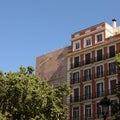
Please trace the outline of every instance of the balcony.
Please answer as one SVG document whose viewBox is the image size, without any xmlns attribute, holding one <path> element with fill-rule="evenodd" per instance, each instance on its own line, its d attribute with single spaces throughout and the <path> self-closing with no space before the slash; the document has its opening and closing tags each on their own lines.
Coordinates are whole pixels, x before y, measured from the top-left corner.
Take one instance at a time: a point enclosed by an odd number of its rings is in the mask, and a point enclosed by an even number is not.
<svg viewBox="0 0 120 120">
<path fill-rule="evenodd" d="M 93 118 L 91 114 L 88 114 L 84 115 L 84 116 L 83 120 L 93 120 Z"/>
<path fill-rule="evenodd" d="M 80 101 L 80 96 L 74 96 L 76 97 L 72 97 L 71 102 L 71 103 L 76 102 L 80 102 L 81 100 Z"/>
<path fill-rule="evenodd" d="M 80 78 L 75 78 L 77 79 L 72 79 L 72 84 L 75 84 L 80 82 Z"/>
<path fill-rule="evenodd" d="M 95 79 L 98 78 L 104 77 L 104 73 L 103 75 L 104 72 L 98 72 L 100 73 L 95 73 L 94 79 L 95 77 Z"/>
<path fill-rule="evenodd" d="M 113 95 L 116 94 L 116 89 L 109 89 L 109 95 Z"/>
<path fill-rule="evenodd" d="M 114 70 L 115 69 L 107 71 L 107 75 L 112 75 L 117 74 L 117 70 L 116 69 Z"/>
<path fill-rule="evenodd" d="M 100 61 L 105 60 L 105 55 L 101 55 L 96 57 L 95 58 L 95 62 L 96 62 Z"/>
<path fill-rule="evenodd" d="M 84 96 L 84 100 L 92 99 L 92 94 L 90 92 L 89 94 L 85 94 Z"/>
<path fill-rule="evenodd" d="M 105 96 L 105 91 L 101 91 L 97 92 L 95 94 L 93 93 L 94 94 L 90 93 L 79 96 L 76 96 L 72 97 L 70 102 L 72 103 L 77 102 L 81 102 L 85 100 L 93 99 Z M 107 96 L 108 95 L 115 95 L 116 94 L 116 90 L 114 89 L 109 89 L 108 92 Z M 94 91 L 93 90 L 93 92 L 94 92 Z M 92 95 L 93 95 L 93 96 L 92 97 Z"/>
<path fill-rule="evenodd" d="M 88 81 L 92 79 L 91 75 L 87 75 L 82 77 L 82 81 Z"/>
<path fill-rule="evenodd" d="M 98 91 L 100 92 L 96 92 L 96 98 L 101 97 L 105 95 L 104 91 Z"/>
<path fill-rule="evenodd" d="M 82 64 L 87 65 L 92 63 L 92 58 L 88 59 L 87 59 L 82 62 L 84 63 Z"/>
<path fill-rule="evenodd" d="M 80 65 L 80 62 L 72 64 L 71 65 L 71 69 L 73 69 L 79 67 L 80 67 L 81 63 Z"/>
<path fill-rule="evenodd" d="M 120 53 L 120 49 L 119 51 L 116 51 L 102 55 L 100 55 L 96 57 L 84 60 L 83 61 L 72 64 L 71 65 L 71 69 L 72 69 L 83 66 L 83 65 L 87 65 L 92 64 L 92 63 L 101 61 L 107 59 L 114 57 L 115 57 L 116 54 Z"/>
<path fill-rule="evenodd" d="M 76 117 L 72 117 L 72 120 L 80 120 L 80 117 L 78 116 L 74 116 Z"/>
<path fill-rule="evenodd" d="M 115 51 L 108 53 L 107 54 L 107 58 L 110 58 L 115 57 L 116 54 L 120 53 L 120 49 L 119 51 Z"/>
</svg>

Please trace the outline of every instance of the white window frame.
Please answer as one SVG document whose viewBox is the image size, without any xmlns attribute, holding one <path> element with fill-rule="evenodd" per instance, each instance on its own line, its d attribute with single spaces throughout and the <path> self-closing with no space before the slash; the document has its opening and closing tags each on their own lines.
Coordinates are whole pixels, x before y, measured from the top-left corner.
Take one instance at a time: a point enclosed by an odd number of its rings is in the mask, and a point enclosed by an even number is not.
<svg viewBox="0 0 120 120">
<path fill-rule="evenodd" d="M 84 40 L 84 47 L 92 46 L 92 37 L 91 36 L 86 38 Z M 86 45 L 87 40 L 90 40 L 90 45 Z"/>
<path fill-rule="evenodd" d="M 97 83 L 96 84 L 96 96 L 98 94 L 97 91 L 98 93 L 97 88 L 98 90 L 97 86 L 98 84 L 102 84 L 103 86 L 102 85 L 103 89 L 101 91 L 101 86 L 100 89 L 99 93 L 100 92 L 99 94 L 101 95 L 97 97 L 101 97 L 102 96 L 105 91 L 104 92 L 104 82 L 99 82 Z M 103 93 L 101 93 L 102 91 Z"/>
<path fill-rule="evenodd" d="M 85 104 L 84 105 L 84 116 L 85 114 L 85 109 L 86 105 L 91 105 L 91 116 L 93 112 L 92 109 L 92 103 L 87 102 L 89 103 Z M 85 115 L 85 117 L 86 117 L 86 116 Z"/>
<path fill-rule="evenodd" d="M 85 96 L 85 88 L 86 86 L 90 86 L 91 96 L 92 94 L 92 84 L 85 84 L 84 87 L 84 98 Z"/>
<path fill-rule="evenodd" d="M 113 77 L 109 79 L 109 88 L 107 89 L 111 89 L 111 87 L 110 83 L 112 80 L 116 80 L 116 84 L 118 84 L 118 80 L 117 77 Z"/>
<path fill-rule="evenodd" d="M 104 74 L 104 64 L 100 64 L 98 65 L 97 65 L 95 70 L 95 74 L 97 74 L 97 67 L 102 66 L 103 66 L 103 76 Z"/>
<path fill-rule="evenodd" d="M 100 109 L 100 113 L 102 114 L 99 114 L 99 118 L 103 117 L 102 110 L 103 112 L 103 109 L 101 105 L 98 106 Z M 98 110 L 97 106 L 98 103 L 99 105 L 100 101 L 98 102 L 97 100 L 96 105 L 96 114 L 97 112 L 97 108 Z"/>
<path fill-rule="evenodd" d="M 72 80 L 74 78 L 73 75 L 77 73 L 78 73 L 78 77 L 77 75 L 78 79 L 78 82 L 80 77 L 80 72 L 78 71 L 74 71 L 76 72 L 73 72 L 72 76 Z M 77 81 L 76 83 L 78 83 Z"/>
<path fill-rule="evenodd" d="M 75 64 L 75 58 L 78 57 L 79 57 L 79 63 L 80 61 L 80 57 L 81 56 L 77 55 L 73 57 L 73 62 L 71 63 Z"/>
<path fill-rule="evenodd" d="M 73 44 L 73 51 L 80 50 L 81 48 L 81 43 L 79 39 L 78 41 L 74 41 Z M 79 44 L 79 48 L 76 48 L 76 44 Z"/>
<path fill-rule="evenodd" d="M 103 92 L 105 92 L 105 88 L 104 85 L 105 87 L 104 83 L 105 85 L 103 78 L 102 80 L 96 81 L 96 93 L 97 91 L 97 84 L 102 83 L 103 83 Z"/>
<path fill-rule="evenodd" d="M 72 118 L 73 116 L 73 109 L 78 107 L 79 109 L 79 118 L 80 116 L 80 106 L 73 106 L 72 109 Z"/>
<path fill-rule="evenodd" d="M 78 86 L 76 86 L 72 88 L 72 97 L 76 97 L 74 95 L 74 89 L 77 89 L 78 87 L 79 91 L 79 97 L 80 95 L 80 87 Z"/>
<path fill-rule="evenodd" d="M 110 44 L 107 48 L 108 56 L 110 52 L 109 49 L 109 47 L 114 46 L 115 46 L 115 52 L 117 48 L 116 45 L 117 44 Z"/>
<path fill-rule="evenodd" d="M 105 33 L 101 32 L 97 34 L 95 34 L 95 44 L 97 44 L 103 42 L 104 38 L 104 34 Z M 99 35 L 102 35 L 102 40 L 98 42 L 97 39 L 98 34 Z"/>
</svg>

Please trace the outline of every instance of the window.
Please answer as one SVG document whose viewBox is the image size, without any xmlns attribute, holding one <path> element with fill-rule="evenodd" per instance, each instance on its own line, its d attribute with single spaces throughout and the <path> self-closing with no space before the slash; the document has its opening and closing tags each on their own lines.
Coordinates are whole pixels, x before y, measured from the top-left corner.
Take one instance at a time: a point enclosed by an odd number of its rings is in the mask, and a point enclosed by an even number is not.
<svg viewBox="0 0 120 120">
<path fill-rule="evenodd" d="M 90 53 L 87 53 L 85 56 L 85 64 L 90 64 L 91 60 L 90 57 Z"/>
<path fill-rule="evenodd" d="M 79 41 L 78 43 L 75 43 L 75 49 L 79 49 L 80 47 Z"/>
<path fill-rule="evenodd" d="M 115 55 L 115 46 L 113 45 L 114 46 L 110 46 L 109 49 L 109 58 L 116 56 Z"/>
<path fill-rule="evenodd" d="M 84 40 L 84 47 L 90 46 L 92 43 L 92 38 L 90 37 L 86 38 Z"/>
<path fill-rule="evenodd" d="M 85 105 L 85 120 L 89 120 L 87 119 L 91 118 L 91 105 Z"/>
<path fill-rule="evenodd" d="M 113 117 L 116 113 L 117 115 L 119 111 L 119 106 L 117 100 L 111 100 L 111 114 Z"/>
<path fill-rule="evenodd" d="M 89 85 L 87 86 L 85 86 L 85 99 L 91 99 L 91 86 Z"/>
<path fill-rule="evenodd" d="M 97 35 L 97 42 L 101 42 L 102 40 L 102 34 L 98 34 L 100 35 Z"/>
<path fill-rule="evenodd" d="M 109 75 L 115 74 L 116 72 L 116 67 L 115 62 L 111 62 L 113 63 L 109 63 Z"/>
<path fill-rule="evenodd" d="M 103 41 L 103 33 L 99 33 L 100 34 L 96 34 L 95 38 L 96 37 L 95 39 L 97 44 L 98 43 Z"/>
<path fill-rule="evenodd" d="M 97 97 L 99 97 L 103 96 L 103 83 L 98 83 L 97 86 Z"/>
<path fill-rule="evenodd" d="M 102 107 L 98 102 L 97 105 L 97 112 L 98 118 L 102 118 L 103 116 Z"/>
<path fill-rule="evenodd" d="M 101 66 L 97 66 L 97 78 L 102 77 L 103 77 L 103 65 L 99 65 Z"/>
<path fill-rule="evenodd" d="M 87 80 L 91 80 L 91 69 L 86 69 L 84 72 L 84 80 L 86 81 Z"/>
<path fill-rule="evenodd" d="M 76 83 L 80 82 L 79 81 L 79 72 L 75 72 L 74 74 L 73 72 L 73 84 Z"/>
<path fill-rule="evenodd" d="M 78 56 L 74 58 L 74 67 L 79 67 L 79 56 Z"/>
<path fill-rule="evenodd" d="M 98 50 L 97 51 L 97 61 L 98 61 L 102 60 L 103 56 L 102 53 L 102 49 Z"/>
<path fill-rule="evenodd" d="M 79 100 L 79 88 L 75 88 L 74 91 L 74 102 L 78 102 Z"/>
<path fill-rule="evenodd" d="M 73 43 L 73 49 L 76 50 L 80 49 L 80 41 L 77 41 Z"/>
<path fill-rule="evenodd" d="M 79 107 L 74 107 L 73 110 L 73 120 L 79 120 Z"/>
<path fill-rule="evenodd" d="M 116 78 L 115 80 L 111 80 L 110 83 L 110 95 L 117 93 L 116 92 Z"/>
</svg>

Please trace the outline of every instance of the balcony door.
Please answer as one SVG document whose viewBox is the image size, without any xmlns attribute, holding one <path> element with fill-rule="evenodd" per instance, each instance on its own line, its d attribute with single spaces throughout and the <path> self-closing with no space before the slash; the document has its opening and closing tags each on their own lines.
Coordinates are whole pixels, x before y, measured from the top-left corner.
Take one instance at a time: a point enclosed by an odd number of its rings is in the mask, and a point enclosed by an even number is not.
<svg viewBox="0 0 120 120">
<path fill-rule="evenodd" d="M 79 81 L 79 72 L 75 72 L 74 74 L 73 72 L 73 84 L 80 82 Z"/>
<path fill-rule="evenodd" d="M 74 107 L 73 110 L 73 120 L 79 120 L 79 107 Z"/>
<path fill-rule="evenodd" d="M 79 56 L 78 56 L 74 58 L 74 67 L 79 67 Z"/>
<path fill-rule="evenodd" d="M 99 65 L 101 66 L 97 66 L 97 78 L 104 76 L 103 75 L 103 65 Z"/>
<path fill-rule="evenodd" d="M 74 91 L 74 102 L 78 102 L 79 100 L 79 88 L 75 88 Z"/>
<path fill-rule="evenodd" d="M 89 53 L 85 55 L 85 64 L 90 64 L 90 53 Z"/>
<path fill-rule="evenodd" d="M 91 69 L 87 69 L 84 71 L 84 75 L 85 81 L 87 80 L 91 80 Z"/>
<path fill-rule="evenodd" d="M 99 97 L 103 96 L 103 83 L 98 83 L 97 86 L 97 97 Z"/>
<path fill-rule="evenodd" d="M 113 63 L 109 63 L 109 75 L 117 73 L 116 72 L 116 67 L 115 62 L 111 62 Z"/>
<path fill-rule="evenodd" d="M 85 108 L 85 120 L 89 120 L 91 117 L 91 105 L 86 105 Z"/>
<path fill-rule="evenodd" d="M 102 49 L 101 49 L 97 51 L 97 61 L 103 60 L 102 59 Z"/>
<path fill-rule="evenodd" d="M 116 79 L 112 80 L 110 82 L 110 92 L 111 96 L 113 94 L 115 94 L 116 90 Z"/>
<path fill-rule="evenodd" d="M 110 46 L 109 49 L 109 56 L 110 58 L 115 56 L 115 46 L 113 45 L 114 46 Z"/>
<path fill-rule="evenodd" d="M 90 99 L 91 97 L 91 86 L 89 85 L 87 86 L 85 86 L 85 99 Z"/>
</svg>

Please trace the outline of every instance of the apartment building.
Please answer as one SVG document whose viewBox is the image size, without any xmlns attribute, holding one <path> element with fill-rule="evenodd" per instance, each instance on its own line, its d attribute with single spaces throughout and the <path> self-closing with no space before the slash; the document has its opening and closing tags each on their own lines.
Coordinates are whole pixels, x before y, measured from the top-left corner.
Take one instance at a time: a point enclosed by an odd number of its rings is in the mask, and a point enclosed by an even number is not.
<svg viewBox="0 0 120 120">
<path fill-rule="evenodd" d="M 36 60 L 36 75 L 42 80 L 43 80 L 47 81 L 50 86 L 57 87 L 62 83 L 65 82 L 67 82 L 67 56 L 68 50 L 69 52 L 71 48 L 72 47 L 68 46 L 51 52 L 45 54 L 37 57 Z"/>
<path fill-rule="evenodd" d="M 69 101 L 70 109 L 70 116 L 69 120 L 98 120 L 103 117 L 102 112 L 102 106 L 99 105 L 100 100 L 105 96 L 107 96 L 113 103 L 118 102 L 118 100 L 115 95 L 115 86 L 118 81 L 120 81 L 120 75 L 117 74 L 117 69 L 115 63 L 115 55 L 120 52 L 120 27 L 117 27 L 115 18 L 112 21 L 112 25 L 107 24 L 109 23 L 104 22 L 72 34 L 71 39 L 71 49 L 67 55 L 68 59 L 67 66 L 67 80 L 70 85 L 72 90 L 72 94 L 70 97 L 70 103 Z M 111 118 L 112 114 L 112 110 L 113 110 L 111 106 L 109 106 L 109 109 L 108 118 Z"/>
</svg>

